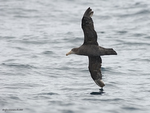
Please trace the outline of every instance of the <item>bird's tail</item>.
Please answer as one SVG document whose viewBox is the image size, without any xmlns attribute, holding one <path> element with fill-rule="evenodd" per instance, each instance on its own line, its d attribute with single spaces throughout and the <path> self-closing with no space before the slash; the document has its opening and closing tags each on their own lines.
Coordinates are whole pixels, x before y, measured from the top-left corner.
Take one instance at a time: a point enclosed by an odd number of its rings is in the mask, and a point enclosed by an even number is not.
<svg viewBox="0 0 150 113">
<path fill-rule="evenodd" d="M 104 87 L 105 86 L 104 82 L 100 79 L 96 79 L 98 80 L 94 80 L 97 85 L 101 87 Z"/>
<path fill-rule="evenodd" d="M 111 48 L 105 48 L 105 55 L 117 55 L 116 51 L 115 51 Z"/>
</svg>

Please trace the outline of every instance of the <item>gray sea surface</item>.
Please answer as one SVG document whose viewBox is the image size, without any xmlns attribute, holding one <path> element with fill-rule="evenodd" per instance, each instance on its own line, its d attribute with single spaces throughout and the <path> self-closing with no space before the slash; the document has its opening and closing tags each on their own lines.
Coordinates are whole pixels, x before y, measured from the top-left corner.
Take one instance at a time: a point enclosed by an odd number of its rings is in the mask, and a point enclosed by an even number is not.
<svg viewBox="0 0 150 113">
<path fill-rule="evenodd" d="M 68 0 L 0 0 L 0 113 L 80 113 L 150 113 L 150 31 L 150 0 Z M 103 81 L 105 82 L 104 93 L 101 95 L 91 95 L 90 92 L 98 92 L 99 88 L 92 79 L 88 70 L 88 58 L 85 56 L 74 55 L 66 56 L 65 54 L 71 50 L 72 48 L 80 46 L 83 42 L 83 32 L 81 28 L 81 19 L 85 10 L 90 6 L 94 12 L 93 18 L 95 29 L 97 32 L 99 45 L 108 48 L 112 48 L 119 54 L 116 56 L 102 56 L 103 61 L 102 66 Z"/>
</svg>

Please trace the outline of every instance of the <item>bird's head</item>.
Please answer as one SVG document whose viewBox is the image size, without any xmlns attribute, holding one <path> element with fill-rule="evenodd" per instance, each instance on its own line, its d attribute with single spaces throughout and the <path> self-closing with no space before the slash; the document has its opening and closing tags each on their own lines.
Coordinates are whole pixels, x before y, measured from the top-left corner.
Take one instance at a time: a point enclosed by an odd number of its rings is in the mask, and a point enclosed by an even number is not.
<svg viewBox="0 0 150 113">
<path fill-rule="evenodd" d="M 73 48 L 71 51 L 66 54 L 66 56 L 70 55 L 71 54 L 77 54 L 78 52 L 78 48 Z"/>
</svg>

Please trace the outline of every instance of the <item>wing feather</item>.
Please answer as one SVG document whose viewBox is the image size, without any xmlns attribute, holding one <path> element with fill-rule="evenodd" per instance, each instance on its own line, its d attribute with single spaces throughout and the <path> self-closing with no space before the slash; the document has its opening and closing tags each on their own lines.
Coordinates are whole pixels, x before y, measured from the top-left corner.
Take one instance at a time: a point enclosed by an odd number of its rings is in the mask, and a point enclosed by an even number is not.
<svg viewBox="0 0 150 113">
<path fill-rule="evenodd" d="M 92 78 L 98 86 L 102 87 L 106 86 L 105 85 L 102 80 L 101 66 L 102 60 L 100 56 L 88 56 L 89 58 L 89 70 Z"/>
<path fill-rule="evenodd" d="M 88 45 L 89 44 L 98 45 L 97 40 L 97 34 L 95 30 L 94 31 L 94 26 L 93 21 L 91 17 L 93 14 L 94 13 L 90 7 L 85 11 L 85 12 L 82 19 L 82 27 L 84 34 L 84 43 L 82 44 Z"/>
</svg>

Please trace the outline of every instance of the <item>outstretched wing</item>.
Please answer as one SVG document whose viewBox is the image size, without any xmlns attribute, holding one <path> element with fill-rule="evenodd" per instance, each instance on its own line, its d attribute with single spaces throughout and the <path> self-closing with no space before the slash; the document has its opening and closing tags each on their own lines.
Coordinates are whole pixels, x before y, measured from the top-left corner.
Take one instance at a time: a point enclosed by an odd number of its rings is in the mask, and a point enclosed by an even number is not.
<svg viewBox="0 0 150 113">
<path fill-rule="evenodd" d="M 101 65 L 102 61 L 100 56 L 88 56 L 89 58 L 89 70 L 92 78 L 98 86 L 102 87 L 106 86 L 105 85 L 102 80 L 101 67 Z"/>
<path fill-rule="evenodd" d="M 84 43 L 82 44 L 88 45 L 89 44 L 98 45 L 97 40 L 97 34 L 95 30 L 94 31 L 94 26 L 93 21 L 91 17 L 93 14 L 93 12 L 91 8 L 90 10 L 90 6 L 85 12 L 82 19 L 82 27 L 84 34 Z"/>
</svg>

